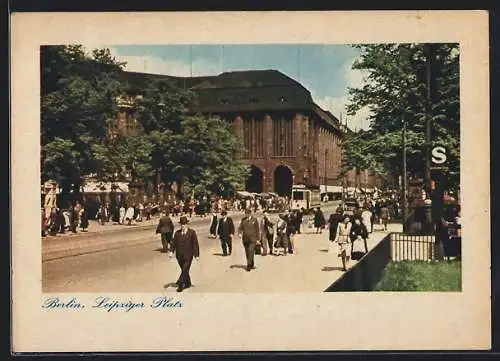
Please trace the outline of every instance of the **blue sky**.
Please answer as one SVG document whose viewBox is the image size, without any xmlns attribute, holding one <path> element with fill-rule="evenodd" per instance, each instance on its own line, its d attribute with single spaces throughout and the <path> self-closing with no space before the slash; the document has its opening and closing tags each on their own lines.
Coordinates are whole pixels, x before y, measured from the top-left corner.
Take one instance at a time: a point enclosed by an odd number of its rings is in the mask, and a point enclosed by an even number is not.
<svg viewBox="0 0 500 361">
<path fill-rule="evenodd" d="M 345 106 L 348 101 L 347 94 L 347 86 L 357 87 L 362 85 L 363 77 L 359 71 L 353 71 L 350 67 L 358 55 L 357 50 L 347 45 L 327 45 L 315 44 L 291 45 L 283 44 L 267 45 L 130 45 L 108 46 L 117 59 L 127 62 L 126 70 L 180 76 L 187 76 L 216 75 L 224 71 L 274 69 L 278 70 L 303 84 L 312 94 L 314 101 L 323 108 L 329 110 L 339 118 L 341 113 L 346 121 Z M 347 118 L 348 123 L 351 128 L 367 128 L 369 122 L 365 120 L 367 113 L 366 109 L 353 116 Z"/>
</svg>

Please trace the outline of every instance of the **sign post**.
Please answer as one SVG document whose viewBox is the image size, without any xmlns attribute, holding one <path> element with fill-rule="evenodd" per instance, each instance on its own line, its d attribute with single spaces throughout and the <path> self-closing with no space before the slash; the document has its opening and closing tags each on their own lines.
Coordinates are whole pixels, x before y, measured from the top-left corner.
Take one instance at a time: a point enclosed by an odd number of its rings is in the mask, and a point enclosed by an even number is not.
<svg viewBox="0 0 500 361">
<path fill-rule="evenodd" d="M 444 205 L 443 195 L 445 186 L 443 173 L 448 171 L 447 160 L 447 149 L 441 146 L 434 146 L 431 151 L 432 157 L 432 165 L 431 169 L 432 175 L 432 188 L 431 192 L 432 206 L 432 220 L 435 230 L 435 251 L 436 259 L 441 259 L 442 257 L 440 233 L 441 235 L 441 223 L 440 221 L 443 213 Z"/>
</svg>

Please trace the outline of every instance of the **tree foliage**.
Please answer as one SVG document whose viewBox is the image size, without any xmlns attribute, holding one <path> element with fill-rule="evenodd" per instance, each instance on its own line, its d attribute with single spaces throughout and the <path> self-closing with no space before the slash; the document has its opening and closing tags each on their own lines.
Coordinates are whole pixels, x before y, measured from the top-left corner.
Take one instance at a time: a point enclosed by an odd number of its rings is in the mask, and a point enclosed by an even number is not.
<svg viewBox="0 0 500 361">
<path fill-rule="evenodd" d="M 382 172 L 400 174 L 402 165 L 402 139 L 403 119 L 407 125 L 406 143 L 407 153 L 407 169 L 410 176 L 423 178 L 425 163 L 425 134 L 426 120 L 429 115 L 432 120 L 432 146 L 441 145 L 447 149 L 449 170 L 458 171 L 459 167 L 459 53 L 458 44 L 433 44 L 430 56 L 427 44 L 379 44 L 375 45 L 355 45 L 361 55 L 351 68 L 364 72 L 367 76 L 363 86 L 349 89 L 350 102 L 347 108 L 348 114 L 353 115 L 362 108 L 366 107 L 371 110 L 369 131 L 349 134 L 344 143 L 344 154 L 343 171 L 355 168 L 363 169 L 370 168 Z M 428 90 L 426 60 L 432 55 L 431 85 L 431 102 L 428 101 Z M 446 176 L 451 183 L 456 185 L 459 181 L 456 174 L 449 172 Z"/>
<path fill-rule="evenodd" d="M 239 141 L 234 137 L 228 124 L 218 118 L 191 113 L 189 107 L 193 94 L 177 87 L 168 81 L 153 78 L 139 89 L 122 78 L 124 64 L 115 60 L 108 49 L 97 49 L 88 54 L 81 45 L 66 46 L 47 46 L 41 48 L 41 109 L 42 181 L 52 179 L 58 182 L 66 193 L 71 189 L 77 192 L 85 177 L 93 175 L 104 181 L 115 180 L 130 175 L 134 178 L 147 178 L 159 173 L 164 183 L 176 181 L 185 185 L 186 191 L 207 192 L 236 187 L 243 183 L 248 173 L 247 168 L 236 161 L 235 156 L 240 146 Z M 133 131 L 119 132 L 109 137 L 110 124 L 116 126 L 118 114 L 121 110 L 120 99 L 130 100 L 129 116 L 136 120 Z"/>
</svg>

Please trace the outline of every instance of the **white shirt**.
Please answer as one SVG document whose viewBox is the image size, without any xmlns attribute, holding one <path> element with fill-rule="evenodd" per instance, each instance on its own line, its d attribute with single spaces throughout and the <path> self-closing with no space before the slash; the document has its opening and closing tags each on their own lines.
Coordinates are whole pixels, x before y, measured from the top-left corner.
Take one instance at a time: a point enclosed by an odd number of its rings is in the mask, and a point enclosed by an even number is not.
<svg viewBox="0 0 500 361">
<path fill-rule="evenodd" d="M 362 212 L 361 216 L 363 224 L 371 224 L 372 211 L 366 210 Z"/>
</svg>

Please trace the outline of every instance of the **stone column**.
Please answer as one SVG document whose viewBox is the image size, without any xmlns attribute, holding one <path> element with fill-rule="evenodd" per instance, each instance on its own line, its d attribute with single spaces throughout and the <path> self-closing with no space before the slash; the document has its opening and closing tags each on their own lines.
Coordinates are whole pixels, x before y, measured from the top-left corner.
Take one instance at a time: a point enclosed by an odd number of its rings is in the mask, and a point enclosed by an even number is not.
<svg viewBox="0 0 500 361">
<path fill-rule="evenodd" d="M 234 133 L 239 140 L 240 140 L 242 145 L 243 145 L 244 138 L 243 127 L 243 121 L 242 117 L 238 115 L 234 120 L 233 123 L 233 129 Z M 243 152 L 241 150 L 238 155 L 239 159 L 240 158 L 243 156 Z"/>
<path fill-rule="evenodd" d="M 271 158 L 272 157 L 274 137 L 273 136 L 273 120 L 270 115 L 266 114 L 264 118 L 264 133 L 265 152 L 264 156 L 265 158 L 264 181 L 263 188 L 264 192 L 274 192 L 273 186 L 274 170 L 271 166 L 272 165 Z"/>
<path fill-rule="evenodd" d="M 303 148 L 304 142 L 303 136 L 304 136 L 303 116 L 300 112 L 294 115 L 292 126 L 293 140 L 293 155 L 296 160 L 296 172 L 294 182 L 297 183 L 303 183 L 305 161 L 304 156 L 305 149 Z"/>
</svg>

